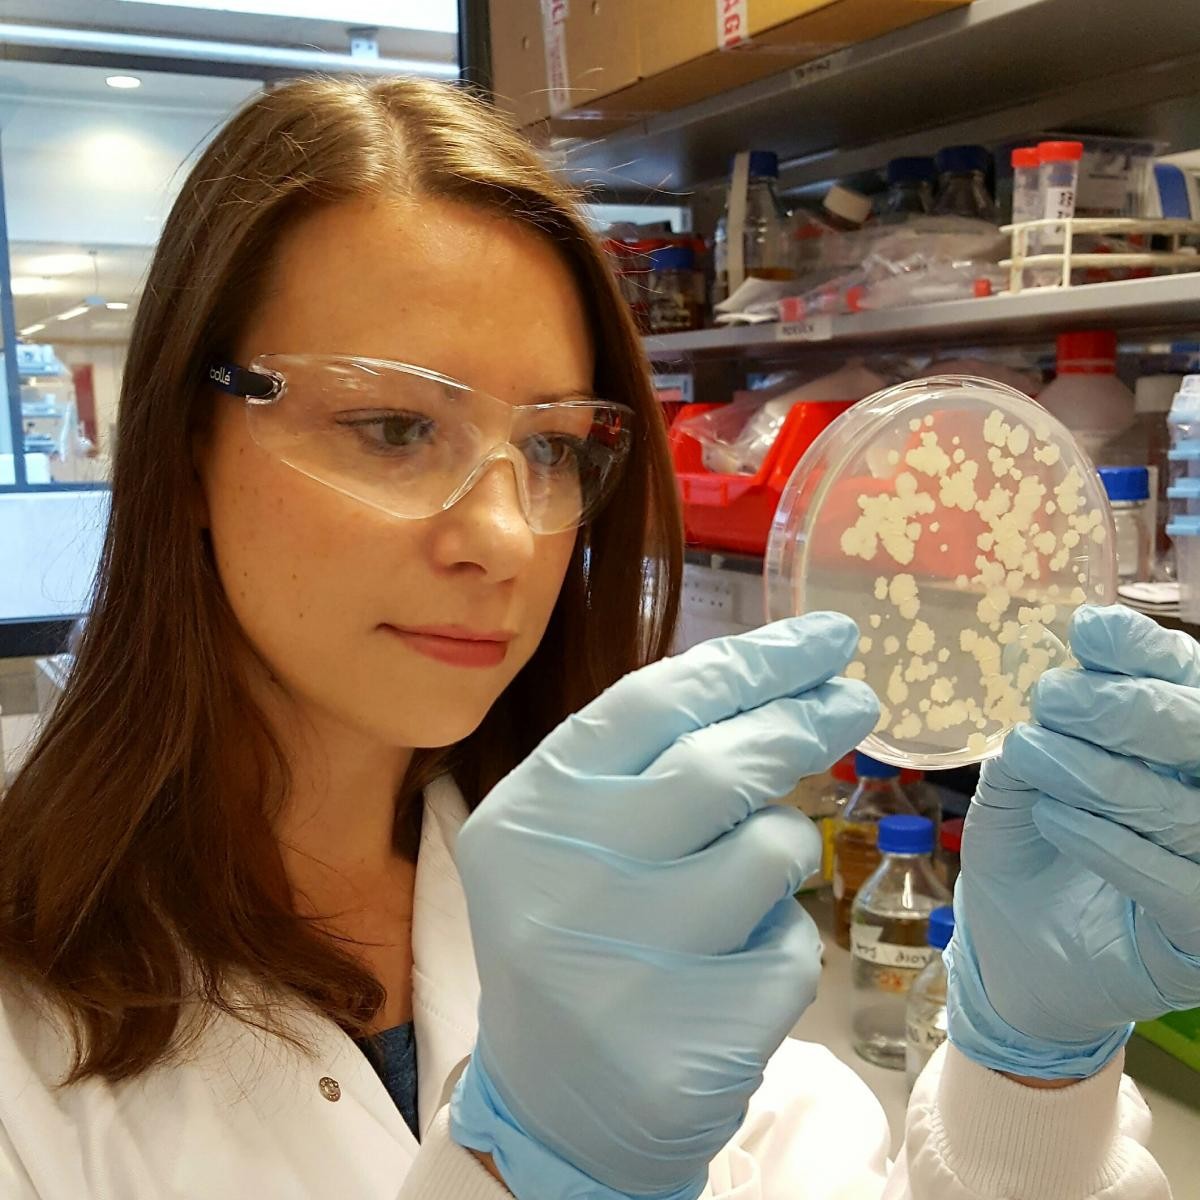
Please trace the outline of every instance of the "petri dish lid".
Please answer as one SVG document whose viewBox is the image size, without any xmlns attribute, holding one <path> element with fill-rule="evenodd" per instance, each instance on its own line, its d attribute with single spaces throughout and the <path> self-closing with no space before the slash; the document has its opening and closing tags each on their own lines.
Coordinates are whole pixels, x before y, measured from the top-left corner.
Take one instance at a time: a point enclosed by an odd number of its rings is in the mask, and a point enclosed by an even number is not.
<svg viewBox="0 0 1200 1200">
<path fill-rule="evenodd" d="M 935 769 L 966 765 L 997 754 L 1009 730 L 1029 717 L 1028 692 L 1044 670 L 1073 663 L 1066 646 L 1069 620 L 1080 603 L 1111 604 L 1116 598 L 1115 541 L 1111 512 L 1096 470 L 1065 427 L 1026 395 L 998 382 L 966 376 L 936 376 L 885 389 L 849 408 L 815 440 L 794 470 L 775 513 L 764 566 L 767 619 L 772 620 L 824 609 L 853 616 L 860 628 L 859 652 L 845 673 L 870 684 L 884 706 L 879 725 L 859 748 L 874 759 L 904 767 Z"/>
</svg>

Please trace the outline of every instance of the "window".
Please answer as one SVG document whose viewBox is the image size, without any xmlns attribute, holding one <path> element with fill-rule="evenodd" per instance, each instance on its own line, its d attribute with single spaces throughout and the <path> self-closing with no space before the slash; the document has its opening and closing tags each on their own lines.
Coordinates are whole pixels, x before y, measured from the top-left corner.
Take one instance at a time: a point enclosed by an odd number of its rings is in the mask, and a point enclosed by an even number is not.
<svg viewBox="0 0 1200 1200">
<path fill-rule="evenodd" d="M 13 61 L 0 73 L 0 100 L 10 112 L 0 140 L 17 345 L 14 368 L 6 363 L 10 405 L 19 412 L 22 441 L 16 461 L 8 444 L 0 481 L 33 488 L 102 483 L 107 479 L 125 351 L 134 314 L 155 241 L 185 173 L 218 126 L 261 86 L 258 81 Z"/>
<path fill-rule="evenodd" d="M 7 246 L 0 245 L 10 270 L 14 345 L 5 344 L 0 429 L 0 622 L 47 622 L 78 614 L 85 609 L 103 537 L 118 398 L 132 320 L 153 250 L 169 207 L 189 167 L 219 126 L 262 85 L 255 80 L 13 61 L 0 67 L 0 110 L 6 115 L 0 140 Z M 136 79 L 138 86 L 113 86 L 111 79 Z"/>
</svg>

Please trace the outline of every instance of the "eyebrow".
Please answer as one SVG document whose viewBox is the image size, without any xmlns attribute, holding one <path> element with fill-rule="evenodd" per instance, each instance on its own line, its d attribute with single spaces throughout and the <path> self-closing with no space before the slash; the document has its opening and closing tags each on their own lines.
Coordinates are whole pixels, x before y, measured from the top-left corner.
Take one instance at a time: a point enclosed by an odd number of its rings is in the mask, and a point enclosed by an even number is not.
<svg viewBox="0 0 1200 1200">
<path fill-rule="evenodd" d="M 585 390 L 571 390 L 561 393 L 550 393 L 538 394 L 522 404 L 527 405 L 552 404 L 576 401 L 586 403 L 603 403 L 602 399 L 593 392 Z"/>
</svg>

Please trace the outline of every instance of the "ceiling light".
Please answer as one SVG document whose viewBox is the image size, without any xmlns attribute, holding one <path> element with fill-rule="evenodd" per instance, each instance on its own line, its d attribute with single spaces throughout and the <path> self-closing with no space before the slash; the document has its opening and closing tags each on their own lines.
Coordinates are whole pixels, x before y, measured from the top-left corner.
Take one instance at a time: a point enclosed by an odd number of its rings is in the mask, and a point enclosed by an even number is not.
<svg viewBox="0 0 1200 1200">
<path fill-rule="evenodd" d="M 105 82 L 110 87 L 117 89 L 135 89 L 141 87 L 141 82 L 140 78 L 129 75 L 114 75 L 106 78 Z"/>
<path fill-rule="evenodd" d="M 43 295 L 56 290 L 56 285 L 50 280 L 44 277 L 14 275 L 11 279 L 11 288 L 13 296 L 28 296 Z"/>
<path fill-rule="evenodd" d="M 68 310 L 58 315 L 56 319 L 60 321 L 67 321 L 85 313 L 89 310 L 89 305 L 83 304 Z"/>
<path fill-rule="evenodd" d="M 19 259 L 20 265 L 28 274 L 38 276 L 53 276 L 74 274 L 89 269 L 91 265 L 90 255 L 83 253 L 60 253 L 39 255 Z"/>
<path fill-rule="evenodd" d="M 123 311 L 129 309 L 129 304 L 126 302 L 119 302 L 111 301 L 106 303 L 105 307 L 109 310 L 116 311 Z"/>
<path fill-rule="evenodd" d="M 35 334 L 45 329 L 46 327 L 45 323 L 35 323 L 21 329 L 19 332 L 22 336 L 27 336 Z"/>
</svg>

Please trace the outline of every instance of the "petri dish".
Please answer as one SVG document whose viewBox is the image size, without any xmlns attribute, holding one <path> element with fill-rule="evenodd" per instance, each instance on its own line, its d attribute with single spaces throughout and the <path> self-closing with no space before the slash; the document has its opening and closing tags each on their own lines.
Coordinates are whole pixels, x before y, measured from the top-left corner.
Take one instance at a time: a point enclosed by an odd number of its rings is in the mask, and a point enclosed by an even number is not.
<svg viewBox="0 0 1200 1200">
<path fill-rule="evenodd" d="M 879 724 L 861 748 L 873 757 L 903 767 L 937 770 L 977 762 L 998 752 L 1008 731 L 1029 717 L 1029 691 L 1045 669 L 1073 664 L 1066 642 L 1071 615 L 1082 603 L 1109 604 L 1116 598 L 1115 537 L 1110 510 L 1095 468 L 1064 426 L 1023 393 L 995 381 L 963 376 L 936 376 L 886 389 L 849 408 L 815 440 L 794 470 L 775 513 L 764 568 L 768 620 L 820 610 L 836 610 L 854 617 L 860 628 L 860 649 L 845 673 L 872 685 L 883 707 Z"/>
</svg>

